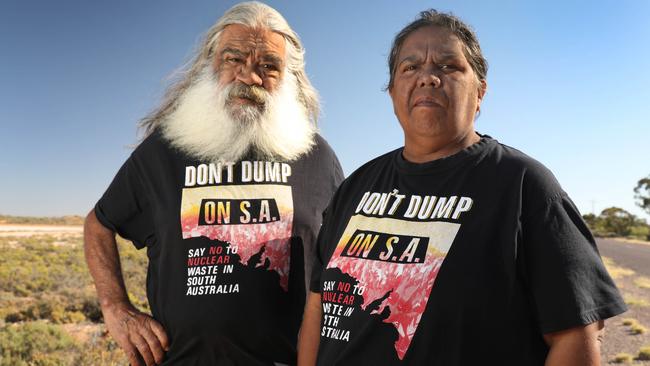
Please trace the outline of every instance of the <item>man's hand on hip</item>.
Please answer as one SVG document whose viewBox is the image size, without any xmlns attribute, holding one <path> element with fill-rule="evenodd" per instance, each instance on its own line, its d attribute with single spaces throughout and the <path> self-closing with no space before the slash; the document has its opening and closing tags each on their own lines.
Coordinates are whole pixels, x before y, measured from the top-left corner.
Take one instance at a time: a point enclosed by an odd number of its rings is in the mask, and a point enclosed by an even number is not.
<svg viewBox="0 0 650 366">
<path fill-rule="evenodd" d="M 109 332 L 119 345 L 125 352 L 131 365 L 134 366 L 149 366 L 159 364 L 163 361 L 165 352 L 169 346 L 168 338 L 162 325 L 150 316 L 138 310 L 130 304 L 120 304 L 118 305 L 107 305 L 102 308 L 105 323 Z"/>
</svg>

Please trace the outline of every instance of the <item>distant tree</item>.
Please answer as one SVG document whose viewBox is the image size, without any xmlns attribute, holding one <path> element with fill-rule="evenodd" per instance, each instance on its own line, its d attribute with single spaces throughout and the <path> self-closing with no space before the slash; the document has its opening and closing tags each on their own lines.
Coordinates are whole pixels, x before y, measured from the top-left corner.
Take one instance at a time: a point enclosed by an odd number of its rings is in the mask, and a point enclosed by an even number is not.
<svg viewBox="0 0 650 366">
<path fill-rule="evenodd" d="M 636 187 L 634 188 L 635 196 L 637 200 L 637 205 L 643 209 L 650 214 L 650 176 L 648 176 L 639 180 Z"/>
<path fill-rule="evenodd" d="M 618 236 L 625 236 L 629 235 L 634 225 L 637 224 L 638 220 L 634 215 L 618 207 L 611 207 L 603 210 L 600 215 L 603 227 L 608 232 L 613 233 Z"/>
<path fill-rule="evenodd" d="M 583 215 L 583 218 L 589 227 L 593 229 L 594 228 L 595 228 L 598 223 L 598 217 L 592 213 L 588 213 Z"/>
</svg>

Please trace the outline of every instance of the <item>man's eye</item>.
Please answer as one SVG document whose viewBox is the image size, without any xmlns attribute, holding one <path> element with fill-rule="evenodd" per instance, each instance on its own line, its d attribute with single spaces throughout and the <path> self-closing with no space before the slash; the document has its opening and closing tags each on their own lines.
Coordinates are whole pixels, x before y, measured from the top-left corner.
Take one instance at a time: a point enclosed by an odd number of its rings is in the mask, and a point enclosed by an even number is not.
<svg viewBox="0 0 650 366">
<path fill-rule="evenodd" d="M 242 59 L 237 57 L 226 57 L 225 61 L 229 63 L 241 63 L 242 61 Z"/>
<path fill-rule="evenodd" d="M 278 69 L 278 68 L 276 65 L 272 64 L 265 63 L 267 64 L 262 64 L 262 68 L 268 71 L 277 71 Z"/>
</svg>

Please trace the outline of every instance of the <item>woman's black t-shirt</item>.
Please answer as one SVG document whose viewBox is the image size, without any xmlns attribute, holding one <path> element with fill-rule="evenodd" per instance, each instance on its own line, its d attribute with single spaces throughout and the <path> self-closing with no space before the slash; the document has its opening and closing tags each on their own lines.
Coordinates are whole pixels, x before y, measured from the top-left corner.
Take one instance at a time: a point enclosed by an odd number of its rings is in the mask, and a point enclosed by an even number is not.
<svg viewBox="0 0 650 366">
<path fill-rule="evenodd" d="M 542 334 L 590 323 L 625 312 L 625 305 L 602 263 L 593 238 L 574 205 L 548 169 L 526 155 L 484 135 L 479 142 L 452 156 L 422 164 L 409 163 L 402 156 L 401 148 L 366 163 L 341 184 L 327 211 L 317 243 L 317 259 L 312 276 L 311 290 L 321 293 L 323 312 L 318 365 L 341 365 L 543 365 L 548 350 Z"/>
</svg>

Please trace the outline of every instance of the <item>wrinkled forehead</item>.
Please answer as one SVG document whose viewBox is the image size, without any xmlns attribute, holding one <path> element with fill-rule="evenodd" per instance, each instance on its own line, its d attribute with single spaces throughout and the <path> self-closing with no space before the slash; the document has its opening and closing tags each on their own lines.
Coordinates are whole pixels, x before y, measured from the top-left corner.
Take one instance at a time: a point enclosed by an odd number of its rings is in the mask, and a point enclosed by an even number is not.
<svg viewBox="0 0 650 366">
<path fill-rule="evenodd" d="M 273 54 L 279 57 L 284 58 L 286 51 L 286 42 L 284 36 L 265 27 L 253 27 L 237 24 L 232 24 L 225 27 L 220 37 L 216 48 L 218 52 L 225 49 L 230 49 L 237 50 L 243 53 L 255 52 L 256 54 L 263 53 Z"/>
<path fill-rule="evenodd" d="M 464 57 L 464 46 L 461 40 L 449 29 L 439 26 L 425 26 L 414 31 L 406 37 L 400 49 L 398 56 L 398 62 L 404 58 L 414 54 L 423 53 L 432 53 L 443 56 L 453 56 Z"/>
</svg>

